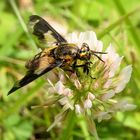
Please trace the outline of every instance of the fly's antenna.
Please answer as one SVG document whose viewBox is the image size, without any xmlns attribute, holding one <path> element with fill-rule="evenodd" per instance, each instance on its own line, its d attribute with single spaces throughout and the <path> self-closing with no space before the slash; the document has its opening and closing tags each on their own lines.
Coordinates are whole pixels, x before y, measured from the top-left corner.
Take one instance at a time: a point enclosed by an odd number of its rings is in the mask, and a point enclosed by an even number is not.
<svg viewBox="0 0 140 140">
<path fill-rule="evenodd" d="M 91 49 L 91 54 L 95 56 L 101 61 L 104 63 L 105 62 L 101 59 L 102 58 L 97 55 L 98 54 L 107 54 L 107 52 L 103 52 L 93 51 Z"/>
</svg>

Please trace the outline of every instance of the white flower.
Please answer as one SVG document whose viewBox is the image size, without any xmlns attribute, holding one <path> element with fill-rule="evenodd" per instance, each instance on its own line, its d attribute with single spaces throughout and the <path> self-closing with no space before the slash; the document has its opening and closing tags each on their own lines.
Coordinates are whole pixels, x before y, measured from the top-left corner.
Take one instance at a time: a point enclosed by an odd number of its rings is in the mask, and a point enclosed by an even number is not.
<svg viewBox="0 0 140 140">
<path fill-rule="evenodd" d="M 73 90 L 69 89 L 67 81 L 62 73 L 60 77 L 60 81 L 55 85 L 56 91 L 60 94 L 64 96 L 70 97 L 72 99 L 77 98 L 78 96 L 78 98 L 77 102 L 74 102 L 73 106 L 75 106 L 76 113 L 77 112 L 81 112 L 81 106 L 78 104 L 82 104 L 85 109 L 89 108 L 92 109 L 93 105 L 93 103 L 98 104 L 102 102 L 106 102 L 110 100 L 111 98 L 115 97 L 115 93 L 121 92 L 123 90 L 130 79 L 132 71 L 132 67 L 130 66 L 125 66 L 119 74 L 119 68 L 123 57 L 119 56 L 116 52 L 112 45 L 110 44 L 108 48 L 106 50 L 107 54 L 105 54 L 101 55 L 101 58 L 106 62 L 104 63 L 102 62 L 97 59 L 95 59 L 99 61 L 96 61 L 93 59 L 92 63 L 91 74 L 92 72 L 96 75 L 92 75 L 97 78 L 96 79 L 91 81 L 90 79 L 90 84 L 88 83 L 88 79 L 90 78 L 87 74 L 87 76 L 82 78 L 82 75 L 78 78 L 75 73 L 70 75 L 70 79 L 75 87 L 76 87 L 76 90 Z M 80 49 L 83 43 L 87 43 L 90 49 L 94 51 L 102 51 L 103 45 L 103 43 L 97 39 L 95 32 L 89 31 L 85 32 L 82 32 L 79 34 L 76 32 L 69 34 L 66 38 L 69 43 L 73 43 L 77 45 Z M 81 93 L 81 92 L 85 92 L 85 90 L 89 90 L 91 91 L 85 93 Z M 93 56 L 91 57 L 95 58 L 97 57 Z M 63 83 L 65 80 L 65 86 Z M 96 95 L 96 99 L 95 101 L 95 97 Z M 77 93 L 74 92 L 79 92 Z M 100 102 L 98 103 L 95 102 Z"/>
<path fill-rule="evenodd" d="M 66 111 L 70 110 L 74 110 L 77 114 L 80 114 L 93 115 L 94 119 L 97 119 L 99 122 L 103 120 L 110 119 L 113 114 L 118 111 L 123 110 L 127 110 L 134 109 L 135 105 L 129 103 L 116 101 L 115 99 L 116 93 L 117 93 L 121 92 L 129 81 L 131 76 L 132 70 L 132 66 L 127 66 L 120 70 L 120 65 L 123 57 L 119 56 L 116 52 L 112 45 L 110 45 L 106 50 L 107 54 L 98 54 L 98 56 L 106 63 L 104 63 L 98 59 L 97 58 L 97 57 L 93 55 L 90 60 L 92 63 L 90 66 L 89 72 L 88 76 L 87 74 L 83 72 L 83 68 L 78 67 L 76 72 L 71 74 L 67 73 L 63 75 L 63 72 L 59 73 L 59 81 L 53 85 L 51 84 L 55 90 L 60 96 L 59 102 L 64 110 Z M 76 44 L 80 49 L 83 43 L 87 43 L 89 47 L 92 51 L 102 51 L 103 47 L 103 43 L 97 39 L 95 32 L 89 31 L 85 32 L 83 32 L 79 34 L 74 32 L 74 33 L 69 34 L 66 38 L 69 43 L 73 43 Z M 79 75 L 77 76 L 76 74 L 77 70 Z"/>
<path fill-rule="evenodd" d="M 119 69 L 122 59 L 123 59 L 123 55 L 122 57 L 118 55 L 112 45 L 110 44 L 108 48 L 106 50 L 107 54 L 103 54 L 101 57 L 105 62 L 105 64 L 99 61 L 94 65 L 94 62 L 96 62 L 96 61 L 92 61 L 93 65 L 93 69 L 91 69 L 91 72 L 95 73 L 95 77 L 97 77 L 97 81 L 96 79 L 92 81 L 92 87 L 87 89 L 93 90 L 94 94 L 93 95 L 91 91 L 89 95 L 88 94 L 87 92 L 87 96 L 86 100 L 84 100 L 82 99 L 82 95 L 85 95 L 83 94 L 85 93 L 81 94 L 81 102 L 83 100 L 84 109 L 85 108 L 92 108 L 92 100 L 94 102 L 98 102 L 101 98 L 101 102 L 105 102 L 109 100 L 114 97 L 115 97 L 115 93 L 121 92 L 123 90 L 130 79 L 132 71 L 132 67 L 131 66 L 127 66 L 124 68 L 122 70 L 119 75 L 118 77 L 118 75 L 120 68 Z M 83 32 L 79 34 L 77 33 L 73 33 L 68 35 L 67 38 L 68 42 L 77 44 L 80 49 L 83 43 L 87 43 L 89 46 L 91 50 L 98 51 L 102 51 L 103 45 L 103 43 L 97 39 L 95 32 L 89 31 L 85 32 Z M 80 78 L 78 80 L 75 78 L 71 77 L 71 79 L 74 79 L 74 85 L 81 91 L 85 89 L 87 84 L 88 78 L 86 80 L 85 76 L 84 79 Z M 97 100 L 93 100 L 95 97 L 95 95 Z M 80 85 L 80 88 L 78 88 L 79 86 L 77 85 Z M 94 58 L 96 57 L 94 56 L 93 56 Z"/>
</svg>

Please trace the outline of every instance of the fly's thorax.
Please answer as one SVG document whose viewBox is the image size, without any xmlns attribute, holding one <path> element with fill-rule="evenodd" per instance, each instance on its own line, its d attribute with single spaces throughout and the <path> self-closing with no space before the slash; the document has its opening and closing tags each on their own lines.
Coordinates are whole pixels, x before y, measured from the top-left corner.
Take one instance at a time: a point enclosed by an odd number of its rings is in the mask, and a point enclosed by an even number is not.
<svg viewBox="0 0 140 140">
<path fill-rule="evenodd" d="M 61 44 L 55 49 L 54 54 L 56 59 L 60 59 L 64 60 L 67 59 L 75 59 L 77 55 L 78 51 L 78 47 L 74 44 Z"/>
</svg>

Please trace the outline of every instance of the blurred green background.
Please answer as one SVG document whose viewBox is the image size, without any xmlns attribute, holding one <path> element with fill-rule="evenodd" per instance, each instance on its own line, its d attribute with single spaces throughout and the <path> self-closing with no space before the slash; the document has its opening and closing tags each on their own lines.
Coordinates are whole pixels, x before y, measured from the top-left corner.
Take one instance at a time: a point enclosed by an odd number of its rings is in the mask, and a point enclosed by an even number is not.
<svg viewBox="0 0 140 140">
<path fill-rule="evenodd" d="M 140 0 L 70 0 L 1 0 L 0 3 L 0 139 L 5 140 L 51 140 L 62 139 L 65 131 L 54 127 L 50 132 L 46 132 L 46 130 L 53 121 L 54 116 L 59 112 L 59 108 L 43 109 L 31 109 L 31 105 L 36 105 L 43 104 L 47 98 L 45 98 L 46 88 L 47 82 L 42 77 L 27 87 L 21 89 L 15 93 L 7 97 L 7 93 L 15 81 L 24 75 L 26 70 L 24 66 L 25 62 L 35 54 L 36 54 L 37 48 L 32 38 L 28 32 L 25 25 L 28 21 L 28 17 L 33 14 L 37 14 L 44 17 L 57 28 L 62 35 L 73 31 L 82 31 L 93 30 L 97 33 L 98 39 L 102 40 L 106 48 L 111 42 L 119 54 L 124 56 L 123 63 L 124 65 L 128 64 L 132 64 L 133 68 L 133 72 L 131 80 L 124 91 L 118 95 L 120 98 L 125 96 L 127 98 L 133 103 L 137 105 L 137 109 L 133 111 L 118 113 L 109 121 L 104 121 L 100 123 L 96 123 L 99 136 L 101 140 L 140 140 L 140 63 Z M 84 120 L 79 119 L 70 132 L 69 139 L 78 140 L 94 140 L 94 138 L 86 129 Z"/>
</svg>

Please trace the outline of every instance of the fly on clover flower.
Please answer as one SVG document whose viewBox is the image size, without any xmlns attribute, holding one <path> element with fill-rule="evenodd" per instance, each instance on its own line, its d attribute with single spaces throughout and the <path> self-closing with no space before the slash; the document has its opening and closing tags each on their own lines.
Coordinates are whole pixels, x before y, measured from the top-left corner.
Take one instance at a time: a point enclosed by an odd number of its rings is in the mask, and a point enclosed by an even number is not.
<svg viewBox="0 0 140 140">
<path fill-rule="evenodd" d="M 83 42 L 83 44 L 79 48 L 76 43 L 75 45 L 74 43 L 67 42 L 67 40 L 60 35 L 54 28 L 52 28 L 50 24 L 42 18 L 36 15 L 32 15 L 29 19 L 29 26 L 31 30 L 31 33 L 36 36 L 39 40 L 40 41 L 46 44 L 47 44 L 48 47 L 42 50 L 41 52 L 34 56 L 34 58 L 28 61 L 27 62 L 25 66 L 28 70 L 25 76 L 20 80 L 16 82 L 12 88 L 8 93 L 8 95 L 30 83 L 46 73 L 56 67 L 60 67 L 61 68 L 65 71 L 69 71 L 74 72 L 77 70 L 75 69 L 79 67 L 83 68 L 83 72 L 89 74 L 89 71 L 91 62 L 90 60 L 92 55 L 96 56 L 97 58 L 103 62 L 105 62 L 96 54 L 106 54 L 105 52 L 95 51 L 91 50 L 88 45 L 88 44 Z M 80 59 L 81 63 L 79 65 L 78 62 Z"/>
</svg>

